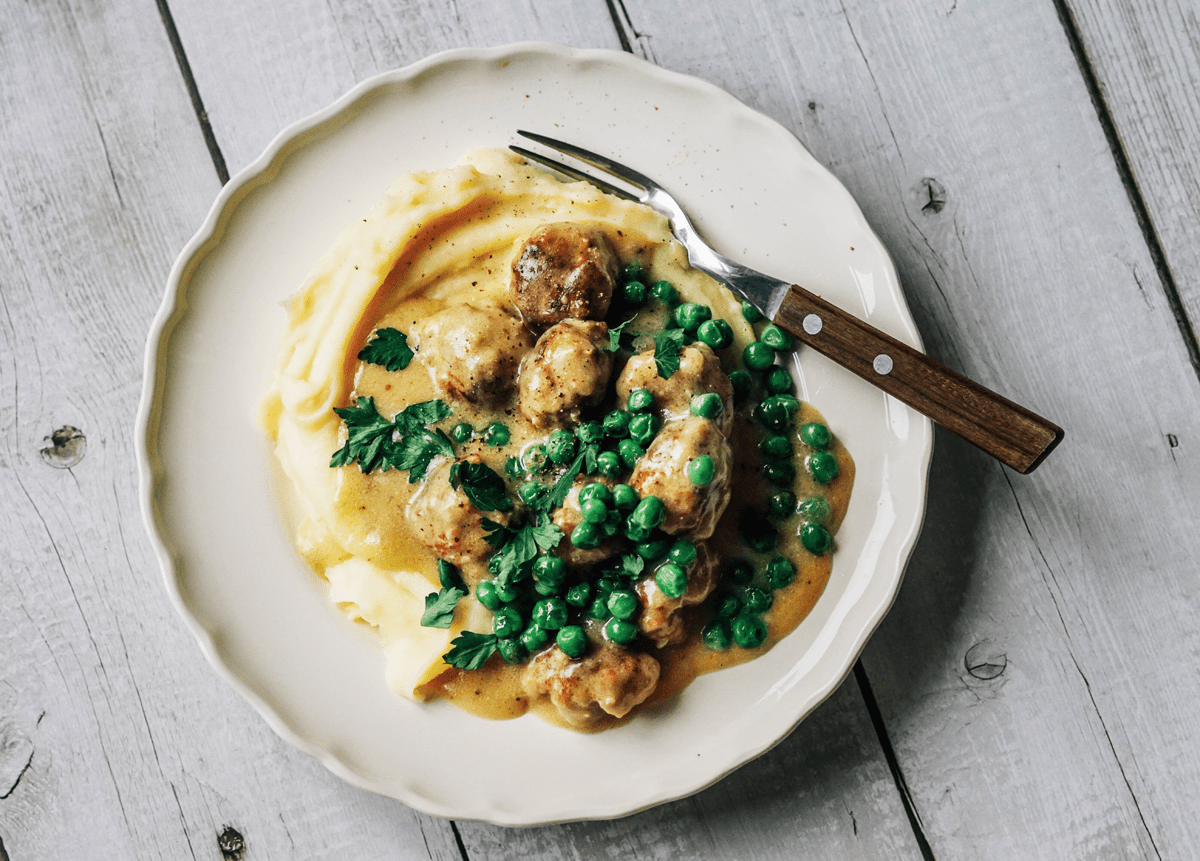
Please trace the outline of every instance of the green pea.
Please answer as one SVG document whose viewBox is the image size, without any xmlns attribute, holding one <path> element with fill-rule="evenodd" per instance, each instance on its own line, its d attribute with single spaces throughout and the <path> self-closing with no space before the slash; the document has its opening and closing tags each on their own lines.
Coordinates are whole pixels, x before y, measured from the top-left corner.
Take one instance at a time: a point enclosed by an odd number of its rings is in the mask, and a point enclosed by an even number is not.
<svg viewBox="0 0 1200 861">
<path fill-rule="evenodd" d="M 817 449 L 827 449 L 833 439 L 827 426 L 820 423 L 813 422 L 802 425 L 799 431 L 799 435 L 802 442 L 811 447 Z"/>
<path fill-rule="evenodd" d="M 773 495 L 772 495 L 769 501 L 769 507 L 771 514 L 780 519 L 784 519 L 790 516 L 795 512 L 797 503 L 797 497 L 791 490 L 783 490 Z"/>
<path fill-rule="evenodd" d="M 712 311 L 710 307 L 698 303 L 686 302 L 675 308 L 673 316 L 675 320 L 681 328 L 690 333 L 695 331 L 703 323 L 712 319 Z"/>
<path fill-rule="evenodd" d="M 735 403 L 742 403 L 750 394 L 752 386 L 752 378 L 748 372 L 743 370 L 738 369 L 730 372 L 729 377 L 732 386 L 734 399 Z"/>
<path fill-rule="evenodd" d="M 677 290 L 666 280 L 660 280 L 652 285 L 650 289 L 651 295 L 668 306 L 673 307 L 679 303 L 679 295 Z"/>
<path fill-rule="evenodd" d="M 836 458 L 832 453 L 825 451 L 817 451 L 808 456 L 806 463 L 809 472 L 815 481 L 822 484 L 827 484 L 837 477 L 840 472 L 840 467 Z"/>
<path fill-rule="evenodd" d="M 742 603 L 738 597 L 731 593 L 727 593 L 720 596 L 715 605 L 715 613 L 718 618 L 725 619 L 731 619 L 737 615 L 742 608 Z"/>
<path fill-rule="evenodd" d="M 600 482 L 594 482 L 583 486 L 580 490 L 578 496 L 580 504 L 591 500 L 599 500 L 607 506 L 612 503 L 612 495 L 608 486 Z"/>
<path fill-rule="evenodd" d="M 503 606 L 503 602 L 497 594 L 497 587 L 494 581 L 490 580 L 484 580 L 476 586 L 476 599 L 486 608 L 494 612 L 498 610 Z"/>
<path fill-rule="evenodd" d="M 647 540 L 652 532 L 652 529 L 635 524 L 628 521 L 625 525 L 624 534 L 628 539 L 636 543 L 643 542 Z"/>
<path fill-rule="evenodd" d="M 749 301 L 743 301 L 741 304 L 741 310 L 743 318 L 748 322 L 752 324 L 765 319 L 757 307 Z"/>
<path fill-rule="evenodd" d="M 521 462 L 527 471 L 537 473 L 543 472 L 547 468 L 548 458 L 546 447 L 540 443 L 536 443 L 527 447 L 523 453 Z"/>
<path fill-rule="evenodd" d="M 680 598 L 687 590 L 687 576 L 684 568 L 672 562 L 665 562 L 655 570 L 655 581 L 662 592 L 669 598 Z"/>
<path fill-rule="evenodd" d="M 773 365 L 775 360 L 775 351 L 762 341 L 756 341 L 747 345 L 743 352 L 743 362 L 747 369 L 758 371 L 763 371 Z"/>
<path fill-rule="evenodd" d="M 533 566 L 533 576 L 537 582 L 553 586 L 555 591 L 562 585 L 567 573 L 564 560 L 556 556 L 545 554 L 538 557 Z"/>
<path fill-rule="evenodd" d="M 715 463 L 710 455 L 700 455 L 689 462 L 686 467 L 688 477 L 693 484 L 703 487 L 711 483 L 715 477 Z"/>
<path fill-rule="evenodd" d="M 767 635 L 767 628 L 763 618 L 752 613 L 743 612 L 734 619 L 731 625 L 731 633 L 733 641 L 739 646 L 748 649 L 757 648 L 765 642 Z"/>
<path fill-rule="evenodd" d="M 744 560 L 736 560 L 728 567 L 726 576 L 730 578 L 734 583 L 741 584 L 749 583 L 753 578 L 754 572 L 753 566 L 748 562 Z"/>
<path fill-rule="evenodd" d="M 687 539 L 681 539 L 674 540 L 669 549 L 668 554 L 669 559 L 674 563 L 685 568 L 695 562 L 698 555 L 697 549 L 694 543 Z"/>
<path fill-rule="evenodd" d="M 584 520 L 572 530 L 570 538 L 572 544 L 579 549 L 594 549 L 601 543 L 602 535 L 595 525 Z"/>
<path fill-rule="evenodd" d="M 597 470 L 600 475 L 607 478 L 614 479 L 619 476 L 622 470 L 620 458 L 616 452 L 609 451 L 607 452 L 601 452 L 597 457 Z"/>
<path fill-rule="evenodd" d="M 628 412 L 619 409 L 612 411 L 606 415 L 603 421 L 604 432 L 608 437 L 616 439 L 625 438 L 628 434 L 628 429 L 631 416 Z"/>
<path fill-rule="evenodd" d="M 799 401 L 792 396 L 781 394 L 767 396 L 754 410 L 753 415 L 763 426 L 776 433 L 783 433 L 790 425 L 794 414 L 799 408 Z"/>
<path fill-rule="evenodd" d="M 514 602 L 520 597 L 520 592 L 515 583 L 510 582 L 502 586 L 494 581 L 491 581 L 495 584 L 496 595 L 502 603 L 507 604 Z M 522 577 L 528 575 L 528 569 L 521 569 L 520 574 Z"/>
<path fill-rule="evenodd" d="M 627 282 L 642 279 L 646 268 L 639 262 L 635 261 L 631 261 L 624 264 L 621 271 L 621 278 L 623 282 Z"/>
<path fill-rule="evenodd" d="M 783 351 L 792 349 L 793 345 L 793 341 L 790 335 L 774 324 L 768 323 L 762 330 L 760 334 L 760 339 L 774 350 Z"/>
<path fill-rule="evenodd" d="M 831 535 L 825 527 L 816 523 L 807 523 L 800 529 L 800 541 L 807 551 L 815 555 L 822 555 L 828 550 L 832 542 Z"/>
<path fill-rule="evenodd" d="M 620 532 L 623 524 L 623 517 L 622 513 L 612 508 L 609 508 L 605 521 L 599 525 L 603 534 L 607 537 L 614 536 Z"/>
<path fill-rule="evenodd" d="M 565 598 L 567 604 L 578 609 L 582 609 L 588 606 L 591 601 L 591 584 L 585 580 L 571 587 L 567 592 Z"/>
<path fill-rule="evenodd" d="M 594 499 L 590 499 L 582 503 L 581 508 L 581 513 L 584 521 L 596 525 L 602 524 L 607 520 L 608 514 L 608 509 L 602 500 Z"/>
<path fill-rule="evenodd" d="M 690 404 L 690 410 L 692 415 L 703 418 L 714 419 L 720 416 L 724 409 L 724 405 L 720 395 L 714 392 L 710 392 L 693 397 Z"/>
<path fill-rule="evenodd" d="M 587 613 L 588 617 L 598 621 L 602 621 L 609 618 L 610 614 L 607 605 L 606 596 L 596 596 L 592 601 L 588 608 Z"/>
<path fill-rule="evenodd" d="M 661 421 L 656 415 L 649 413 L 642 413 L 633 416 L 630 421 L 629 428 L 630 439 L 645 449 L 657 434 L 661 426 Z"/>
<path fill-rule="evenodd" d="M 635 625 L 628 621 L 615 618 L 611 618 L 605 623 L 604 630 L 605 634 L 610 640 L 618 645 L 623 645 L 632 641 L 635 637 L 637 633 L 637 629 Z"/>
<path fill-rule="evenodd" d="M 764 379 L 767 390 L 772 393 L 790 393 L 793 389 L 793 383 L 791 375 L 786 368 L 781 365 L 774 365 L 766 371 Z"/>
<path fill-rule="evenodd" d="M 577 443 L 574 434 L 560 428 L 552 433 L 546 445 L 547 454 L 550 460 L 558 465 L 564 465 L 570 462 L 575 456 Z"/>
<path fill-rule="evenodd" d="M 543 648 L 548 644 L 550 637 L 548 632 L 536 624 L 531 624 L 524 630 L 520 636 L 520 643 L 531 653 L 535 652 Z"/>
<path fill-rule="evenodd" d="M 518 636 L 525 626 L 525 621 L 518 610 L 512 606 L 503 606 L 494 612 L 493 621 L 493 631 L 497 637 L 504 638 Z"/>
<path fill-rule="evenodd" d="M 527 481 L 520 485 L 518 489 L 518 494 L 524 504 L 534 508 L 546 492 L 545 486 L 535 481 Z"/>
<path fill-rule="evenodd" d="M 586 445 L 600 442 L 604 435 L 604 428 L 602 422 L 593 420 L 582 423 L 576 427 L 575 433 L 579 440 Z"/>
<path fill-rule="evenodd" d="M 560 629 L 566 624 L 568 617 L 568 608 L 566 602 L 560 597 L 547 597 L 537 602 L 534 606 L 532 614 L 532 619 L 535 624 L 547 631 L 556 631 Z"/>
<path fill-rule="evenodd" d="M 597 596 L 602 598 L 606 601 L 609 594 L 614 590 L 621 587 L 620 580 L 615 576 L 609 574 L 600 577 L 596 580 L 595 585 Z"/>
<path fill-rule="evenodd" d="M 697 329 L 697 338 L 703 343 L 714 349 L 723 349 L 733 343 L 733 333 L 731 325 L 723 319 L 715 318 L 701 323 Z"/>
<path fill-rule="evenodd" d="M 648 389 L 642 388 L 635 388 L 630 393 L 627 399 L 627 408 L 630 413 L 643 413 L 650 409 L 654 403 L 654 396 Z"/>
<path fill-rule="evenodd" d="M 631 469 L 636 465 L 637 461 L 643 453 L 643 449 L 637 442 L 632 439 L 623 439 L 618 444 L 617 450 L 621 463 L 626 467 Z"/>
<path fill-rule="evenodd" d="M 575 625 L 569 625 L 560 629 L 556 637 L 556 644 L 569 658 L 577 659 L 583 656 L 587 648 L 587 638 L 582 628 Z"/>
<path fill-rule="evenodd" d="M 511 456 L 505 460 L 504 467 L 505 473 L 511 478 L 516 480 L 524 477 L 526 472 L 519 458 Z"/>
<path fill-rule="evenodd" d="M 672 539 L 666 536 L 658 538 L 652 538 L 646 541 L 638 543 L 635 547 L 636 554 L 647 561 L 653 562 L 661 559 L 667 555 L 671 545 Z"/>
<path fill-rule="evenodd" d="M 701 632 L 702 640 L 708 648 L 715 651 L 729 648 L 731 641 L 730 624 L 724 620 L 715 620 L 704 627 Z"/>
<path fill-rule="evenodd" d="M 451 431 L 451 436 L 456 443 L 463 444 L 468 442 L 473 438 L 474 432 L 474 428 L 468 423 L 465 422 L 454 425 Z"/>
<path fill-rule="evenodd" d="M 519 635 L 502 638 L 498 638 L 497 643 L 497 650 L 503 659 L 507 664 L 514 665 L 522 663 L 527 656 L 527 651 L 525 647 L 522 643 Z"/>
<path fill-rule="evenodd" d="M 742 590 L 742 601 L 745 609 L 755 613 L 763 613 L 771 607 L 773 603 L 773 597 L 770 592 L 757 586 L 749 585 Z"/>
<path fill-rule="evenodd" d="M 617 484 L 612 489 L 613 506 L 619 511 L 625 512 L 634 510 L 640 498 L 638 493 L 634 488 L 627 484 Z"/>
<path fill-rule="evenodd" d="M 772 435 L 763 439 L 759 446 L 760 453 L 763 458 L 770 461 L 777 461 L 790 460 L 793 454 L 790 439 L 782 435 Z"/>
<path fill-rule="evenodd" d="M 782 462 L 768 462 L 761 465 L 762 475 L 771 483 L 781 487 L 789 487 L 795 480 L 795 467 L 791 461 Z"/>
<path fill-rule="evenodd" d="M 639 280 L 631 280 L 622 285 L 621 290 L 621 297 L 625 304 L 635 307 L 643 305 L 646 301 L 648 294 L 648 289 L 646 284 Z"/>
<path fill-rule="evenodd" d="M 498 447 L 504 446 L 509 442 L 511 435 L 509 428 L 501 422 L 493 422 L 484 429 L 482 437 L 484 443 L 490 445 Z"/>
<path fill-rule="evenodd" d="M 799 513 L 806 520 L 816 523 L 826 523 L 832 516 L 832 507 L 828 501 L 821 497 L 811 497 L 804 500 L 799 507 Z"/>
<path fill-rule="evenodd" d="M 665 506 L 661 500 L 654 496 L 644 496 L 630 515 L 629 520 L 635 525 L 651 530 L 659 526 L 665 518 L 666 512 Z"/>
<path fill-rule="evenodd" d="M 636 614 L 639 608 L 639 603 L 635 592 L 628 589 L 616 589 L 610 593 L 606 602 L 611 616 L 617 619 L 626 620 L 632 619 Z"/>
<path fill-rule="evenodd" d="M 768 562 L 766 571 L 768 584 L 774 589 L 782 589 L 794 581 L 796 574 L 795 565 L 786 556 L 776 556 Z"/>
</svg>

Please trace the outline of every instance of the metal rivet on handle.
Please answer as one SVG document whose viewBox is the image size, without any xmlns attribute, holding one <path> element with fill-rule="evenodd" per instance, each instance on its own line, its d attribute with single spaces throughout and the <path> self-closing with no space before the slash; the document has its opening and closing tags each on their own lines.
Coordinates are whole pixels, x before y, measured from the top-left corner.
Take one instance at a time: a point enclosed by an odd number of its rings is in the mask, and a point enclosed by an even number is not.
<svg viewBox="0 0 1200 861">
<path fill-rule="evenodd" d="M 887 375 L 893 370 L 894 364 L 892 358 L 886 354 L 878 354 L 873 361 L 873 369 L 880 375 Z"/>
<path fill-rule="evenodd" d="M 823 321 L 818 315 L 810 313 L 803 318 L 802 322 L 802 326 L 805 332 L 810 335 L 817 335 L 822 329 L 823 325 Z"/>
</svg>

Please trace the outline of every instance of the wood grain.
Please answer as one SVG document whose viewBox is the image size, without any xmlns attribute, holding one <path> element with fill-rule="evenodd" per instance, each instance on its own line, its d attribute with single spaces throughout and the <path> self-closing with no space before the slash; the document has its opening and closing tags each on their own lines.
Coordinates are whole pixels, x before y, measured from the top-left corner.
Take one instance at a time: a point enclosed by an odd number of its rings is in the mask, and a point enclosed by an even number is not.
<svg viewBox="0 0 1200 861">
<path fill-rule="evenodd" d="M 626 4 L 634 25 L 664 64 L 703 76 L 784 122 L 849 188 L 893 255 L 930 353 L 955 369 L 1050 416 L 1070 430 L 1070 437 L 1032 477 L 1013 477 L 949 435 L 938 433 L 926 528 L 896 606 L 866 650 L 864 662 L 934 857 L 977 858 L 1147 857 L 1187 855 L 1197 841 L 1196 822 L 1179 808 L 1180 799 L 1196 797 L 1200 763 L 1183 715 L 1200 694 L 1190 662 L 1198 597 L 1193 589 L 1197 469 L 1182 432 L 1200 407 L 1189 357 L 1086 87 L 1053 5 L 947 2 L 759 4 L 736 15 L 672 4 Z M 720 46 L 700 58 L 688 48 L 696 38 Z M 677 37 L 673 22 L 687 15 L 691 35 Z"/>
</svg>

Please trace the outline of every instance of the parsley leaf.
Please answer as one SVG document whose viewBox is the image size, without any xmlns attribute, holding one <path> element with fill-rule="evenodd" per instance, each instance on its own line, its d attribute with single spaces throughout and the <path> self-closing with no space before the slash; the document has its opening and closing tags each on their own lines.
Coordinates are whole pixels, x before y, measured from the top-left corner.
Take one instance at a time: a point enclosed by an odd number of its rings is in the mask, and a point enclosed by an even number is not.
<svg viewBox="0 0 1200 861">
<path fill-rule="evenodd" d="M 639 577 L 644 569 L 645 565 L 645 560 L 640 556 L 635 553 L 622 555 L 620 576 L 630 579 L 635 579 Z"/>
<path fill-rule="evenodd" d="M 425 609 L 420 621 L 420 626 L 438 628 L 449 628 L 452 622 L 455 609 L 459 600 L 466 594 L 462 589 L 451 587 L 444 587 L 438 592 L 430 592 L 425 598 Z"/>
<path fill-rule="evenodd" d="M 480 669 L 497 649 L 497 638 L 495 634 L 481 634 L 469 631 L 464 631 L 452 641 L 452 649 L 442 657 L 448 664 L 459 669 L 472 670 Z"/>
<path fill-rule="evenodd" d="M 596 473 L 598 466 L 598 458 L 601 448 L 599 443 L 593 443 L 586 446 L 583 450 L 583 454 L 585 459 L 583 469 L 584 473 L 590 476 Z"/>
<path fill-rule="evenodd" d="M 561 529 L 551 521 L 548 514 L 541 513 L 538 518 L 537 525 L 533 526 L 528 525 L 522 528 L 530 531 L 532 539 L 541 550 L 548 551 L 558 546 L 564 535 Z"/>
<path fill-rule="evenodd" d="M 656 336 L 654 341 L 655 351 L 654 355 L 658 374 L 661 378 L 668 379 L 680 368 L 680 355 L 684 339 L 684 331 L 680 328 L 665 329 Z"/>
<path fill-rule="evenodd" d="M 542 511 L 551 511 L 561 506 L 569 492 L 572 485 L 585 463 L 587 452 L 586 450 L 577 455 L 573 462 L 556 481 L 548 493 L 538 501 L 538 509 Z"/>
<path fill-rule="evenodd" d="M 451 408 L 442 400 L 431 400 L 410 405 L 398 414 L 394 419 L 397 429 L 404 434 L 416 433 L 423 429 L 424 425 L 437 423 L 451 414 Z"/>
<path fill-rule="evenodd" d="M 620 342 L 623 335 L 625 327 L 635 319 L 631 318 L 614 327 L 610 327 L 608 331 L 609 341 L 606 351 L 614 354 L 621 346 Z"/>
<path fill-rule="evenodd" d="M 462 590 L 465 596 L 468 589 L 457 567 L 444 560 L 439 558 L 437 562 L 437 570 L 440 584 L 444 589 L 455 588 Z"/>
<path fill-rule="evenodd" d="M 330 467 L 344 466 L 357 461 L 365 474 L 384 464 L 385 457 L 393 444 L 394 424 L 380 415 L 371 397 L 358 397 L 353 407 L 334 408 L 334 412 L 347 424 L 348 436 L 345 445 L 333 454 Z"/>
<path fill-rule="evenodd" d="M 395 451 L 395 457 L 389 459 L 389 464 L 397 468 L 409 470 L 409 482 L 414 483 L 424 478 L 431 461 L 439 455 L 450 457 L 454 455 L 453 445 L 448 436 L 439 428 L 431 432 L 422 428 L 419 432 L 402 437 Z"/>
<path fill-rule="evenodd" d="M 549 551 L 559 544 L 563 536 L 561 529 L 551 522 L 548 513 L 539 513 L 536 524 L 526 524 L 518 529 L 495 522 L 485 517 L 481 522 L 486 534 L 484 539 L 496 549 L 488 563 L 488 568 L 498 587 L 505 588 L 516 579 L 521 579 L 518 575 L 537 558 L 541 551 Z"/>
<path fill-rule="evenodd" d="M 471 461 L 459 461 L 451 466 L 449 478 L 450 483 L 456 490 L 461 488 L 472 504 L 481 511 L 510 511 L 514 505 L 507 494 L 507 487 L 502 477 L 485 464 Z"/>
<path fill-rule="evenodd" d="M 359 360 L 385 367 L 389 371 L 404 370 L 415 355 L 407 342 L 407 336 L 398 330 L 390 327 L 377 330 L 357 356 Z"/>
</svg>

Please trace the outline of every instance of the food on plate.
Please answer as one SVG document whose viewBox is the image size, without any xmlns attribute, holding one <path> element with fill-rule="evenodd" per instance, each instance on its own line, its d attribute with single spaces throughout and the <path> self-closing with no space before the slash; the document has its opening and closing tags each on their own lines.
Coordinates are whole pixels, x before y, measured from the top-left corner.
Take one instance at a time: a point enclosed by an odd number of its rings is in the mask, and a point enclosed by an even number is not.
<svg viewBox="0 0 1200 861">
<path fill-rule="evenodd" d="M 607 728 L 681 691 L 698 675 L 761 655 L 802 620 L 822 592 L 853 481 L 854 463 L 815 411 L 793 394 L 790 338 L 701 272 L 691 269 L 662 216 L 582 183 L 565 183 L 501 150 L 482 150 L 457 167 L 401 178 L 372 212 L 346 229 L 290 302 L 283 350 L 261 415 L 297 504 L 295 544 L 344 613 L 377 629 L 387 658 L 387 683 L 413 701 L 442 697 L 475 714 L 511 718 L 531 709 L 551 721 L 586 732 Z"/>
</svg>

